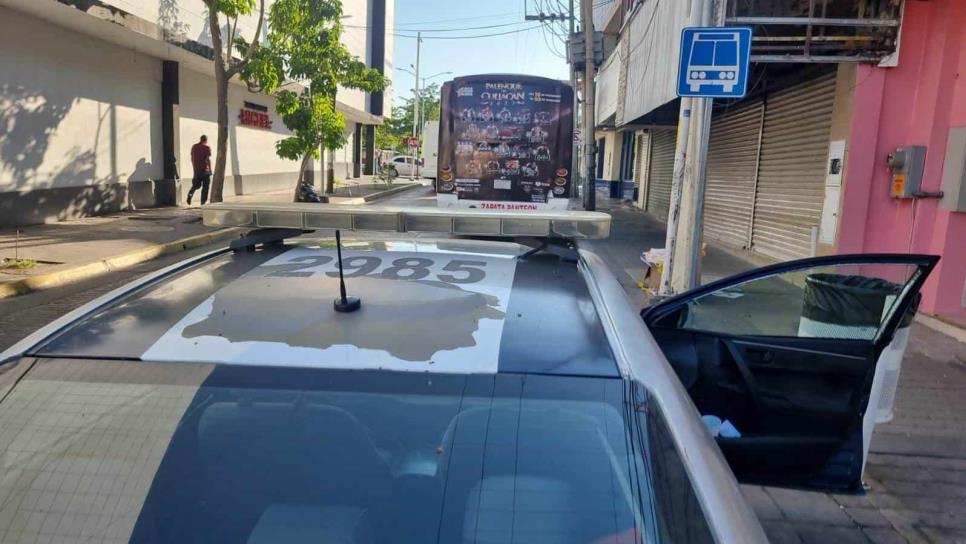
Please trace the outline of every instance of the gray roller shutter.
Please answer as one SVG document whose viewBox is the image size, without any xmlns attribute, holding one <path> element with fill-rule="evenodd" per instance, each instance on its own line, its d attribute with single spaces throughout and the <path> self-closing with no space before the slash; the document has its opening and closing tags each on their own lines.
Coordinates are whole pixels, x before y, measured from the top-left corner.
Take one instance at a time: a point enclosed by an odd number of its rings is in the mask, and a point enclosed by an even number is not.
<svg viewBox="0 0 966 544">
<path fill-rule="evenodd" d="M 752 233 L 753 250 L 781 261 L 809 256 L 811 248 L 811 228 L 820 224 L 824 196 L 825 166 L 827 155 L 835 86 L 834 77 L 824 77 L 815 81 L 789 88 L 768 96 L 764 121 Z"/>
<path fill-rule="evenodd" d="M 762 117 L 762 101 L 751 104 L 715 117 L 712 122 L 709 143 L 704 218 L 704 233 L 706 238 L 741 248 L 747 248 L 750 244 L 751 218 L 754 202 L 755 186 Z"/>
<path fill-rule="evenodd" d="M 676 130 L 652 130 L 649 175 L 647 191 L 646 211 L 666 223 L 668 217 L 676 138 Z"/>
</svg>

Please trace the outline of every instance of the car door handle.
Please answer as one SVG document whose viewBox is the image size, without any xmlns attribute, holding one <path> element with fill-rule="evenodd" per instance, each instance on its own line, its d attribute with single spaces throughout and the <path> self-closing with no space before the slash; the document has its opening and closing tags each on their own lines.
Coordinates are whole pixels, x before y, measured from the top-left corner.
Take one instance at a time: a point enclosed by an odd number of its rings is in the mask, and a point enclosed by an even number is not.
<svg viewBox="0 0 966 544">
<path fill-rule="evenodd" d="M 771 350 L 760 348 L 745 348 L 745 358 L 748 363 L 753 364 L 758 364 L 769 365 L 774 363 L 774 354 Z"/>
</svg>

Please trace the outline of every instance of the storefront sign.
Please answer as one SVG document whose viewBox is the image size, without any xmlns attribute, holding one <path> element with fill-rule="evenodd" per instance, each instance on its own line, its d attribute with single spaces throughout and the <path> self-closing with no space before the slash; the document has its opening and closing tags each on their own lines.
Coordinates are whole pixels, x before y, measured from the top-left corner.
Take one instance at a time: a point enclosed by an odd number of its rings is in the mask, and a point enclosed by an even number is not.
<svg viewBox="0 0 966 544">
<path fill-rule="evenodd" d="M 239 121 L 241 125 L 270 129 L 272 125 L 268 112 L 267 107 L 252 103 L 246 101 L 240 110 L 239 117 Z"/>
<path fill-rule="evenodd" d="M 468 207 L 515 210 L 566 209 L 571 194 L 572 118 L 573 91 L 567 84 L 555 80 L 529 76 L 500 76 L 484 75 L 458 78 L 443 85 L 437 184 L 437 202 L 440 207 Z"/>
</svg>

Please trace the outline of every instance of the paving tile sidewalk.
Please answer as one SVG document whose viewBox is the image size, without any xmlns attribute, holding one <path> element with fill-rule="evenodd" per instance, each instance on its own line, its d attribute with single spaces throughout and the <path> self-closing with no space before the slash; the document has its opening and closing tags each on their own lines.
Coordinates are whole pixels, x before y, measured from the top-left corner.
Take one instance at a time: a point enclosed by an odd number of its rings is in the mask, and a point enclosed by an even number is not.
<svg viewBox="0 0 966 544">
<path fill-rule="evenodd" d="M 741 487 L 773 543 L 966 543 L 966 345 L 919 323 L 914 323 L 902 370 L 893 421 L 875 427 L 865 477 L 867 493 L 861 496 L 829 494 L 755 486 Z M 644 267 L 638 258 L 643 250 L 664 246 L 665 227 L 633 206 L 598 196 L 598 208 L 613 215 L 611 238 L 582 244 L 598 253 L 610 265 L 633 303 L 644 307 L 650 300 L 637 286 L 636 277 Z M 702 282 L 730 275 L 762 264 L 744 260 L 711 245 L 702 261 Z"/>
</svg>

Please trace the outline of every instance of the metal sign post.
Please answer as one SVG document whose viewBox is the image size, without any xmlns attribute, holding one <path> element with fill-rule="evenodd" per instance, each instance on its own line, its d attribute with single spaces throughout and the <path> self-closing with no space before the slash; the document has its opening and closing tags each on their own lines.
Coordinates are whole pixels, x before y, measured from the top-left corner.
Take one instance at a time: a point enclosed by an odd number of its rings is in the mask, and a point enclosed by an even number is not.
<svg viewBox="0 0 966 544">
<path fill-rule="evenodd" d="M 659 291 L 663 296 L 695 287 L 699 282 L 699 266 L 701 247 L 706 168 L 713 98 L 741 98 L 746 94 L 749 76 L 749 62 L 752 30 L 745 27 L 689 27 L 682 30 L 677 92 L 681 100 L 671 197 L 666 238 L 666 258 Z M 694 10 L 691 22 L 711 23 L 710 9 Z M 676 252 L 679 245 L 684 253 Z M 689 149 L 693 156 L 688 156 Z"/>
<path fill-rule="evenodd" d="M 584 94 L 583 107 L 584 125 L 584 163 L 585 177 L 583 202 L 585 210 L 592 211 L 596 209 L 595 150 L 596 139 L 594 134 L 595 124 L 595 83 L 594 79 L 595 69 L 595 39 L 593 17 L 593 3 L 585 0 L 581 3 L 582 17 L 582 29 L 585 39 Z"/>
</svg>

